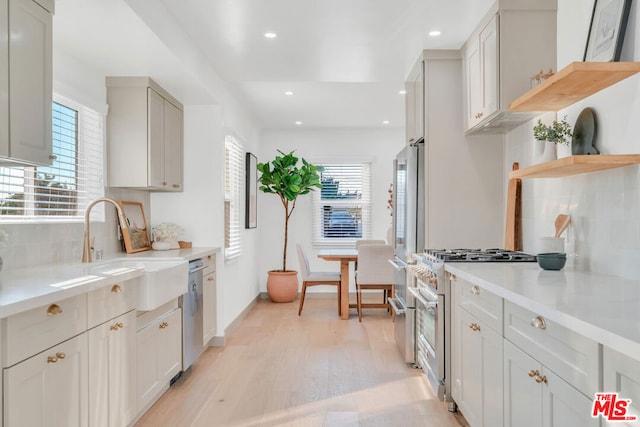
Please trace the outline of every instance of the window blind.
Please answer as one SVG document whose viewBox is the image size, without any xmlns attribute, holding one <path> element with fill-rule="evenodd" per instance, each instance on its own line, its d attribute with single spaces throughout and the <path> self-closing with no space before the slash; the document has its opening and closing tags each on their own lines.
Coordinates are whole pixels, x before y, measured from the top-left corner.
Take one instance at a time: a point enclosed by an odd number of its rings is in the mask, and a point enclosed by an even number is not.
<svg viewBox="0 0 640 427">
<path fill-rule="evenodd" d="M 241 220 L 240 222 L 243 197 L 242 194 L 244 178 L 244 150 L 236 138 L 229 136 L 225 136 L 225 259 L 232 259 L 241 255 L 242 247 Z"/>
<path fill-rule="evenodd" d="M 323 168 L 321 175 L 322 190 L 313 192 L 313 242 L 315 246 L 353 246 L 356 240 L 371 237 L 371 163 L 346 163 L 344 164 L 320 164 Z"/>
<path fill-rule="evenodd" d="M 52 119 L 52 152 L 55 157 L 50 166 L 28 167 L 0 167 L 0 222 L 12 222 L 82 220 L 86 206 L 91 200 L 104 195 L 103 167 L 104 163 L 104 118 L 100 113 L 58 95 L 54 95 Z M 104 208 L 91 217 L 95 220 L 104 220 Z"/>
</svg>

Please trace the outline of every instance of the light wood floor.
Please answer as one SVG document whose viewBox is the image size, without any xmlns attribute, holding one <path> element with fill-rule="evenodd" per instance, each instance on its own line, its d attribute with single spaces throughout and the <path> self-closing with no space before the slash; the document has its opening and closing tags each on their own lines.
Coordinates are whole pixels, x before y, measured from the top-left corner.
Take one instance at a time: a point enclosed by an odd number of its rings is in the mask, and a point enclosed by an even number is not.
<svg viewBox="0 0 640 427">
<path fill-rule="evenodd" d="M 209 348 L 140 420 L 136 426 L 336 426 L 401 426 L 460 427 L 456 417 L 447 411 L 446 405 L 435 398 L 418 370 L 406 366 L 395 346 L 391 318 L 382 310 L 363 311 L 363 323 L 358 322 L 354 309 L 348 321 L 338 319 L 336 299 L 309 298 L 305 303 L 302 316 L 297 316 L 297 302 L 277 304 L 262 300 L 253 308 L 229 337 L 224 348 Z"/>
</svg>

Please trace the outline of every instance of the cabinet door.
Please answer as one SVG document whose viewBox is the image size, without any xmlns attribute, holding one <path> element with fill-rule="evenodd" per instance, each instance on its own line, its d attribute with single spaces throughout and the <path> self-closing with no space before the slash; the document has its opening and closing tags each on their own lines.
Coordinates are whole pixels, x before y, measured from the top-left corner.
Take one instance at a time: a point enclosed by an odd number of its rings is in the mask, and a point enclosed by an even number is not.
<svg viewBox="0 0 640 427">
<path fill-rule="evenodd" d="M 406 112 L 406 130 L 407 142 L 410 143 L 423 139 L 425 130 L 424 125 L 424 63 L 421 59 L 411 71 L 405 83 L 406 96 L 405 100 Z"/>
<path fill-rule="evenodd" d="M 461 411 L 471 426 L 501 426 L 503 409 L 502 396 L 502 337 L 465 310 L 457 308 L 459 314 L 457 318 L 458 322 L 456 336 L 460 337 L 460 342 L 457 348 L 460 353 L 459 363 L 454 379 L 459 385 L 456 401 Z"/>
<path fill-rule="evenodd" d="M 467 128 L 471 128 L 481 121 L 483 110 L 483 100 L 482 91 L 483 87 L 482 80 L 481 67 L 480 46 L 478 36 L 476 35 L 470 38 L 465 49 L 465 64 L 467 103 Z"/>
<path fill-rule="evenodd" d="M 75 337 L 4 370 L 4 426 L 86 426 L 88 422 L 88 403 L 87 399 L 88 383 L 87 335 L 84 333 Z"/>
<path fill-rule="evenodd" d="M 542 372 L 542 366 L 535 360 L 506 340 L 504 340 L 504 386 L 503 391 L 504 395 L 504 426 L 509 427 L 543 427 L 542 412 L 542 392 L 540 386 L 530 374 L 533 371 Z"/>
<path fill-rule="evenodd" d="M 182 367 L 182 310 L 178 308 L 162 319 L 158 327 L 159 331 L 158 359 L 159 377 L 162 384 L 167 384 L 171 378 L 181 371 Z"/>
<path fill-rule="evenodd" d="M 108 426 L 115 427 L 128 425 L 136 414 L 135 395 L 135 321 L 135 310 L 130 312 L 98 326 L 88 331 L 89 343 L 89 412 L 90 426 Z"/>
<path fill-rule="evenodd" d="M 174 191 L 182 191 L 183 181 L 183 112 L 166 100 L 164 102 L 164 160 L 165 180 L 167 183 L 167 189 Z"/>
<path fill-rule="evenodd" d="M 479 38 L 481 57 L 482 95 L 482 105 L 481 109 L 482 113 L 481 119 L 485 118 L 498 110 L 499 106 L 499 95 L 498 91 L 499 73 L 499 44 L 498 32 L 499 16 L 495 15 L 491 21 L 486 25 L 480 33 Z"/>
<path fill-rule="evenodd" d="M 203 342 L 206 346 L 215 336 L 216 332 L 216 317 L 217 313 L 216 304 L 217 303 L 216 296 L 216 278 L 215 271 L 211 273 L 207 274 L 203 277 Z"/>
<path fill-rule="evenodd" d="M 164 171 L 165 165 L 164 136 L 164 106 L 165 100 L 156 92 L 152 89 L 148 87 L 148 179 L 148 186 L 161 189 L 167 188 L 168 183 L 165 179 L 165 175 Z"/>
<path fill-rule="evenodd" d="M 9 157 L 9 64 L 9 47 L 5 38 L 0 44 L 0 157 Z M 8 22 L 8 0 L 0 0 L 0 34 L 4 37 L 9 33 Z"/>
<path fill-rule="evenodd" d="M 603 391 L 618 393 L 618 399 L 631 399 L 631 403 L 628 407 L 628 414 L 636 416 L 640 420 L 640 359 L 633 359 L 625 355 L 604 346 L 603 357 L 603 366 L 604 384 Z M 618 422 L 610 422 L 608 425 L 623 427 L 637 427 L 640 421 Z"/>
<path fill-rule="evenodd" d="M 51 164 L 52 146 L 52 15 L 32 0 L 9 0 L 9 70 L 9 77 L 10 157 L 30 163 L 46 165 Z"/>
<path fill-rule="evenodd" d="M 543 425 L 546 427 L 567 427 L 571 426 L 582 427 L 598 427 L 600 424 L 600 420 L 591 416 L 593 402 L 593 398 L 589 398 L 581 393 L 561 378 L 548 369 L 543 369 L 543 375 L 547 382 L 542 384 L 543 388 Z"/>
<path fill-rule="evenodd" d="M 159 325 L 163 322 L 154 322 L 137 332 L 136 337 L 137 356 L 136 354 L 137 364 L 136 376 L 137 382 L 137 412 L 139 413 L 144 410 L 163 387 L 158 374 L 159 370 L 159 366 L 158 353 L 160 352 L 159 343 Z"/>
</svg>

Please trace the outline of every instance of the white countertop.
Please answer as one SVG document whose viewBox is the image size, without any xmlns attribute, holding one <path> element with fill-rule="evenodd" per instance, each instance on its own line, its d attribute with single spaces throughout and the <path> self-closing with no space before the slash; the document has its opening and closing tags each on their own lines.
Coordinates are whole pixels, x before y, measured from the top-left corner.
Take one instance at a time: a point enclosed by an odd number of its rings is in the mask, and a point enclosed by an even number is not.
<svg viewBox="0 0 640 427">
<path fill-rule="evenodd" d="M 221 252 L 221 248 L 217 247 L 196 247 L 192 248 L 185 248 L 159 251 L 155 250 L 144 251 L 126 255 L 126 259 L 133 259 L 142 258 L 158 260 L 169 260 L 182 259 L 189 261 L 207 256 L 217 252 Z"/>
<path fill-rule="evenodd" d="M 445 263 L 445 269 L 450 272 L 533 312 L 618 351 L 640 359 L 640 281 L 580 271 L 565 270 L 559 271 L 544 271 L 535 263 Z"/>
<path fill-rule="evenodd" d="M 144 269 L 140 266 L 130 265 L 123 267 L 106 268 L 109 264 L 121 261 L 134 261 L 138 259 L 169 260 L 183 260 L 188 261 L 218 252 L 221 248 L 209 247 L 159 251 L 146 251 L 133 254 L 110 257 L 101 262 L 84 263 L 56 264 L 0 272 L 0 319 L 44 305 L 49 304 L 103 287 L 135 278 L 144 274 Z"/>
</svg>

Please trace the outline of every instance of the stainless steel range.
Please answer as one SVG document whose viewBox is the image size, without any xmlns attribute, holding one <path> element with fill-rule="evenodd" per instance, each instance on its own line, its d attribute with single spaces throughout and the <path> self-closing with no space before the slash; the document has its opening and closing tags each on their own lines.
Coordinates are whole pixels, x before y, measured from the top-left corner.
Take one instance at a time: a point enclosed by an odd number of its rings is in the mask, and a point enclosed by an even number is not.
<svg viewBox="0 0 640 427">
<path fill-rule="evenodd" d="M 450 365 L 451 313 L 450 309 L 451 299 L 450 283 L 444 269 L 445 263 L 457 262 L 536 262 L 536 256 L 524 253 L 499 249 L 455 249 L 451 250 L 435 249 L 430 249 L 421 254 L 415 254 L 414 259 L 418 262 L 408 267 L 411 274 L 416 278 L 414 286 L 407 289 L 415 299 L 415 323 L 416 363 L 423 371 L 428 381 L 432 386 L 439 399 L 451 402 L 450 410 L 455 410 L 450 394 L 450 385 L 447 379 L 451 377 Z"/>
</svg>

